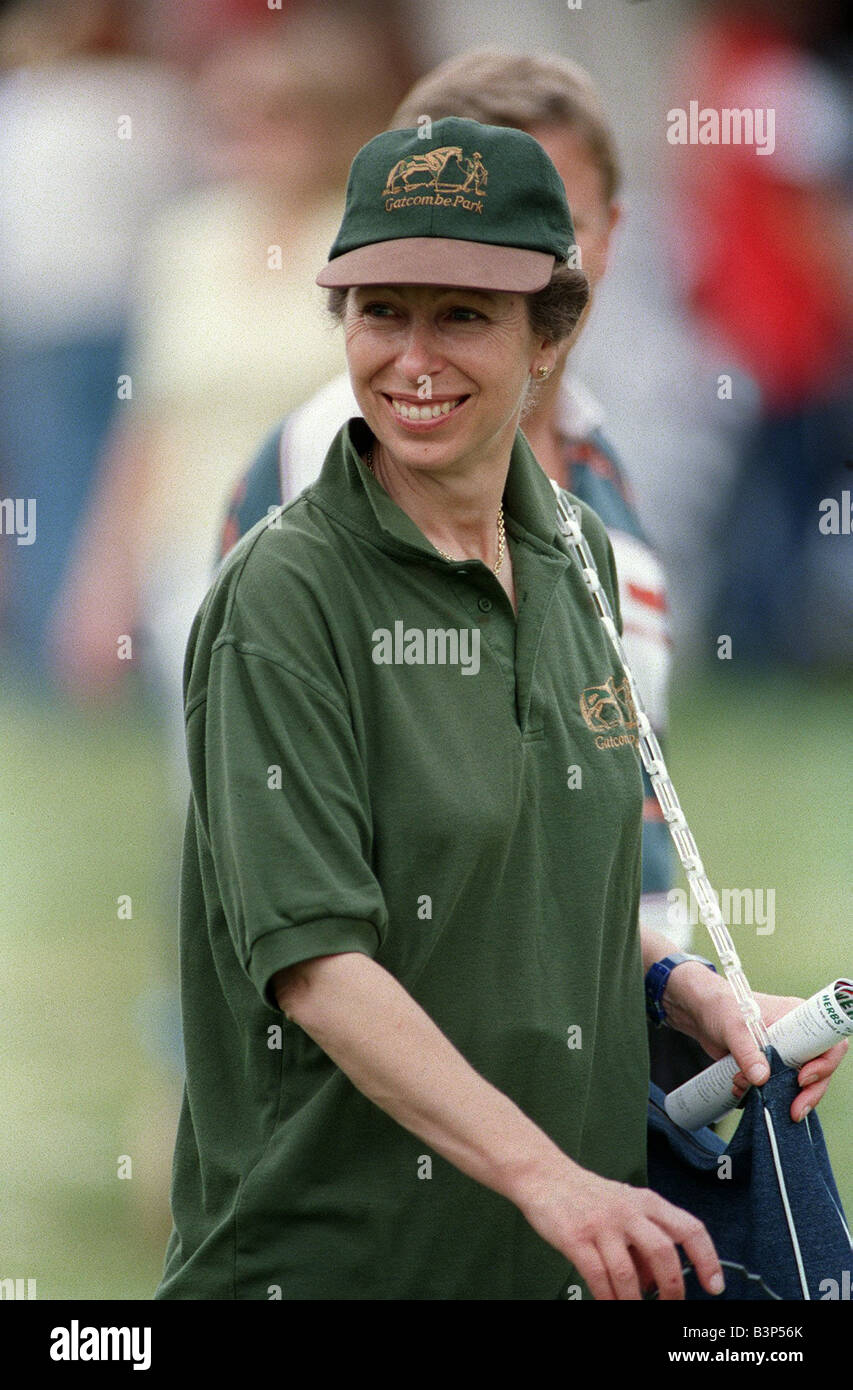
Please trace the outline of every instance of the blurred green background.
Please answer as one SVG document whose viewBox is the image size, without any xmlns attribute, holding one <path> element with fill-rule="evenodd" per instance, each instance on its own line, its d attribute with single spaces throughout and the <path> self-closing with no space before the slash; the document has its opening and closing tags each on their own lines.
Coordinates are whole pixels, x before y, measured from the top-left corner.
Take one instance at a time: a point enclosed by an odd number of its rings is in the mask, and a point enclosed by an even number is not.
<svg viewBox="0 0 853 1390">
<path fill-rule="evenodd" d="M 181 1083 L 176 1017 L 177 868 L 183 816 L 164 736 L 153 713 L 133 694 L 111 712 L 86 715 L 6 689 L 0 696 L 0 826 L 0 969 L 5 988 L 0 1035 L 4 1121 L 0 1143 L 0 1278 L 36 1278 L 38 1299 L 149 1299 L 158 1281 L 169 1230 L 168 1186 Z M 751 984 L 768 992 L 808 995 L 835 976 L 853 971 L 846 884 L 850 856 L 848 795 L 850 685 L 840 678 L 715 672 L 680 679 L 673 690 L 670 760 L 673 776 L 714 886 L 776 888 L 776 932 L 763 936 L 747 925 L 731 929 Z M 845 1207 L 853 1214 L 853 1062 L 845 1061 L 819 1111 Z M 131 897 L 132 918 L 119 919 L 119 897 Z M 132 1159 L 132 1177 L 118 1177 L 123 1156 Z M 695 948 L 710 953 L 699 928 Z"/>
</svg>

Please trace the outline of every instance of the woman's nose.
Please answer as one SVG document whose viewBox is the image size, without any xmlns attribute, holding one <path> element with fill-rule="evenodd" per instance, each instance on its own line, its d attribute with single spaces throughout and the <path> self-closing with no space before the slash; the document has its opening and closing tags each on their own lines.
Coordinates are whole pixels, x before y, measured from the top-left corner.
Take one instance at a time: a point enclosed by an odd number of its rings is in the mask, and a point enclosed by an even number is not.
<svg viewBox="0 0 853 1390">
<path fill-rule="evenodd" d="M 435 375 L 445 363 L 440 352 L 433 327 L 422 320 L 412 320 L 408 326 L 405 339 L 397 359 L 397 368 L 412 382 L 423 376 Z"/>
</svg>

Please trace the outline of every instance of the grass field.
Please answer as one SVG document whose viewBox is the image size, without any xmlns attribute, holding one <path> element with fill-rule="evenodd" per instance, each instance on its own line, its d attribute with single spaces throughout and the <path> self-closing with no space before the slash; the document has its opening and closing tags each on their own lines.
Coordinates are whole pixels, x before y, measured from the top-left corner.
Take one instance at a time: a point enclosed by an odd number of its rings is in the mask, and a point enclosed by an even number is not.
<svg viewBox="0 0 853 1390">
<path fill-rule="evenodd" d="M 164 741 L 149 713 L 134 701 L 107 715 L 84 716 L 8 693 L 0 696 L 0 966 L 4 988 L 0 1038 L 4 1122 L 0 1151 L 0 1278 L 36 1278 L 39 1299 L 149 1299 L 158 1280 L 168 1231 L 169 1168 L 180 1090 L 174 1024 L 176 877 L 181 824 L 165 762 Z M 674 691 L 670 765 L 714 886 L 774 888 L 775 931 L 765 936 L 746 926 L 732 928 L 747 974 L 756 988 L 786 994 L 809 994 L 835 976 L 852 970 L 847 881 L 850 860 L 848 770 L 849 684 L 784 675 L 715 678 L 681 682 Z M 848 1059 L 819 1110 L 845 1206 L 853 1212 L 853 1063 Z M 132 917 L 118 916 L 122 895 L 130 895 Z M 709 944 L 696 932 L 695 948 L 707 953 Z"/>
</svg>

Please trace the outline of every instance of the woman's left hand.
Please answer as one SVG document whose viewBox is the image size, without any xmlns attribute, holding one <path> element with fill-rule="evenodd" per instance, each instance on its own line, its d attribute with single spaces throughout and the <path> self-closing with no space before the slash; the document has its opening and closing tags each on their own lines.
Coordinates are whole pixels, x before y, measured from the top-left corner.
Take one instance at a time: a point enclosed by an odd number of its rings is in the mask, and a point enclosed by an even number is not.
<svg viewBox="0 0 853 1390">
<path fill-rule="evenodd" d="M 754 1042 L 727 981 L 695 962 L 685 962 L 673 972 L 664 995 L 664 1006 L 670 1025 L 696 1039 L 714 1060 L 732 1053 L 741 1068 L 733 1080 L 733 1091 L 740 1098 L 751 1084 L 762 1084 L 769 1075 L 768 1062 Z M 803 1065 L 797 1074 L 801 1089 L 791 1105 L 791 1119 L 799 1122 L 817 1105 L 827 1090 L 831 1076 L 848 1050 L 848 1040 L 843 1040 Z M 754 993 L 767 1027 L 803 1002 L 800 998 Z"/>
</svg>

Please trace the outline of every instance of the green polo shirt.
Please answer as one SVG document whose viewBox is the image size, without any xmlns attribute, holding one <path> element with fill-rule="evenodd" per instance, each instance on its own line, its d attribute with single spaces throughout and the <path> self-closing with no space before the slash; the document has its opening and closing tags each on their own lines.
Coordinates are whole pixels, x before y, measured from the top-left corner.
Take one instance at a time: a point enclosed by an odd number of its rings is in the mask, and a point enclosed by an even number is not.
<svg viewBox="0 0 853 1390">
<path fill-rule="evenodd" d="M 192 792 L 183 851 L 180 932 L 186 1080 L 173 1168 L 173 1228 L 158 1299 L 553 1299 L 573 1271 L 562 1256 L 535 1234 L 512 1203 L 469 1178 L 365 1098 L 311 1038 L 278 1010 L 269 985 L 277 970 L 313 956 L 355 951 L 370 955 L 396 977 L 470 1063 L 582 1165 L 612 1179 L 644 1185 L 648 1059 L 638 923 L 642 793 L 635 724 L 610 647 L 573 560 L 557 541 L 554 492 L 520 432 L 514 444 L 503 504 L 518 601 L 517 616 L 495 576 L 481 561 L 446 561 L 364 467 L 367 425 L 354 419 L 337 434 L 318 480 L 280 512 L 257 524 L 229 555 L 193 624 L 185 665 L 185 711 Z M 576 503 L 613 607 L 619 612 L 612 553 L 602 524 L 589 508 Z"/>
</svg>

